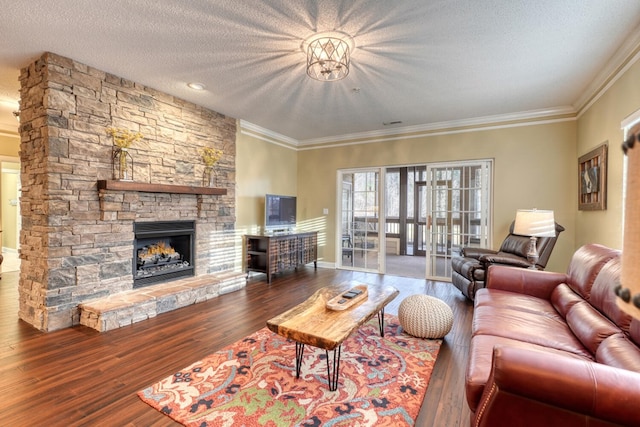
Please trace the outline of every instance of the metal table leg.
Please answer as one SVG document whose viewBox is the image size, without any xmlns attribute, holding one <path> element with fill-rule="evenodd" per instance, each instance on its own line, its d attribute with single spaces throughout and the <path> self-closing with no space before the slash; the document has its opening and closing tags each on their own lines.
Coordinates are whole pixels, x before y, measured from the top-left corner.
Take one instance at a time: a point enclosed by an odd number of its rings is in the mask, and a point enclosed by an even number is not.
<svg viewBox="0 0 640 427">
<path fill-rule="evenodd" d="M 302 364 L 304 349 L 304 344 L 297 342 L 296 343 L 296 378 L 300 377 L 301 364 Z"/>
<path fill-rule="evenodd" d="M 330 391 L 336 391 L 338 386 L 340 360 L 341 352 L 341 344 L 338 348 L 333 350 L 333 362 L 329 355 L 329 350 L 325 350 L 326 354 L 327 363 L 328 385 Z M 303 359 L 304 348 L 304 344 L 296 342 L 296 378 L 299 378 Z"/>
<path fill-rule="evenodd" d="M 327 367 L 329 391 L 336 391 L 338 387 L 339 379 L 339 371 L 341 351 L 341 345 L 336 349 L 332 350 L 333 354 L 333 373 L 331 367 L 331 362 L 329 356 L 329 351 L 326 349 Z"/>
<path fill-rule="evenodd" d="M 378 320 L 380 332 L 381 337 L 384 337 L 384 306 L 378 313 Z"/>
</svg>

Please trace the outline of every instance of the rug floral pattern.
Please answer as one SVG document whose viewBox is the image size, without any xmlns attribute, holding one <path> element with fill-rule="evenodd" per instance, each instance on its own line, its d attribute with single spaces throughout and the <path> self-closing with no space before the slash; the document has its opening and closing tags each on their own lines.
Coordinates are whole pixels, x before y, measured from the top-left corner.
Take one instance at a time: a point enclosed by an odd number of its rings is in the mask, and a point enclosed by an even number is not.
<svg viewBox="0 0 640 427">
<path fill-rule="evenodd" d="M 334 392 L 328 390 L 326 355 L 325 351 L 306 345 L 299 379 L 295 377 L 295 343 L 264 328 L 145 389 L 138 393 L 142 400 L 177 421 L 189 427 L 223 426 L 413 426 L 424 397 L 441 341 L 415 338 L 403 333 L 396 316 L 386 314 L 385 319 L 385 337 L 380 337 L 376 316 L 342 343 L 338 390 Z"/>
</svg>

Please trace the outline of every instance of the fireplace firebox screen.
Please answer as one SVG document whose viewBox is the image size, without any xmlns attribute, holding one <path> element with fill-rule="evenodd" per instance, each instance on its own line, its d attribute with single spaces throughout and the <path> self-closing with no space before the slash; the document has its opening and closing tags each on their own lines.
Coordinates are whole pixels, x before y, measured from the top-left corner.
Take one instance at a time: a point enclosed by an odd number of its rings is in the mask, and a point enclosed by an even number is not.
<svg viewBox="0 0 640 427">
<path fill-rule="evenodd" d="M 158 222 L 140 222 L 134 224 L 134 236 L 135 234 L 133 261 L 134 288 L 142 287 L 157 283 L 194 275 L 194 245 L 195 225 L 193 221 L 160 221 Z"/>
</svg>

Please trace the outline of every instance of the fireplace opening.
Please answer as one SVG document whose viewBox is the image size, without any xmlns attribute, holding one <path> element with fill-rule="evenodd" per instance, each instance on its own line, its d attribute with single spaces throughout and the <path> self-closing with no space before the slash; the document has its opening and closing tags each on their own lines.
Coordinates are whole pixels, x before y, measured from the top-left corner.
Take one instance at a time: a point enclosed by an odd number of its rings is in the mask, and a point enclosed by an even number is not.
<svg viewBox="0 0 640 427">
<path fill-rule="evenodd" d="M 160 221 L 156 222 L 146 222 L 134 223 L 134 235 L 133 272 L 134 282 L 133 287 L 137 288 L 194 275 L 194 268 L 195 252 L 194 245 L 195 225 L 194 221 Z"/>
</svg>

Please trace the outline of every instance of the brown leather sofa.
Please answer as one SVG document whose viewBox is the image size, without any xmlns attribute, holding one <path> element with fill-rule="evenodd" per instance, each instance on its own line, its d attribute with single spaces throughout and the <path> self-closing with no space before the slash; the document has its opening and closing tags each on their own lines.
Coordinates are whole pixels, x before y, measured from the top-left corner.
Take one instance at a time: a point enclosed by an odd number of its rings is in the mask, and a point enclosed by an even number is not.
<svg viewBox="0 0 640 427">
<path fill-rule="evenodd" d="M 486 288 L 478 290 L 475 298 L 469 361 L 466 374 L 466 398 L 471 411 L 471 426 L 611 426 L 615 425 L 640 426 L 640 320 L 633 319 L 617 307 L 613 289 L 620 279 L 620 252 L 600 245 L 590 244 L 582 247 L 574 253 L 566 274 L 492 265 L 488 270 Z"/>
<path fill-rule="evenodd" d="M 498 251 L 484 248 L 462 247 L 462 257 L 452 257 L 452 283 L 468 298 L 473 300 L 477 290 L 485 287 L 485 280 L 486 270 L 489 265 L 498 264 L 526 268 L 531 266 L 526 255 L 530 242 L 529 237 L 512 234 L 515 222 L 511 223 L 509 234 L 502 243 Z M 537 247 L 539 258 L 536 264 L 537 269 L 544 270 L 560 233 L 564 231 L 564 227 L 556 223 L 556 237 L 542 237 L 537 239 Z"/>
</svg>

